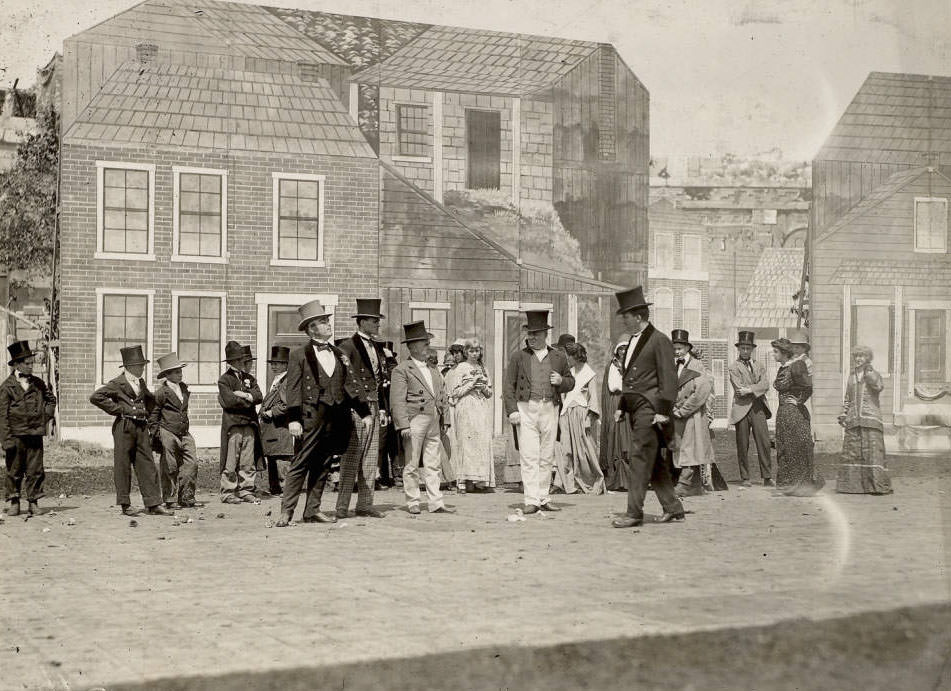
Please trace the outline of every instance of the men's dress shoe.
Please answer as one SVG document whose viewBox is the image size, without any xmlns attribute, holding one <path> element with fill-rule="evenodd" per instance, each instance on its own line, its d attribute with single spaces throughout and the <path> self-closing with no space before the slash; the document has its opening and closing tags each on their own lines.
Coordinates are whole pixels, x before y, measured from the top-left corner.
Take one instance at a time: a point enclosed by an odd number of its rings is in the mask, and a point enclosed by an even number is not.
<svg viewBox="0 0 951 691">
<path fill-rule="evenodd" d="M 445 506 L 441 506 L 430 513 L 455 514 L 457 510 L 449 508 Z"/>
<path fill-rule="evenodd" d="M 540 506 L 540 510 L 548 512 L 557 512 L 561 510 L 561 509 L 549 503 L 545 503 Z"/>
<path fill-rule="evenodd" d="M 39 515 L 38 503 L 34 501 L 30 501 L 28 507 L 28 515 Z"/>
<path fill-rule="evenodd" d="M 318 513 L 312 516 L 306 516 L 301 519 L 305 523 L 321 523 L 328 524 L 336 523 L 338 519 L 336 515 L 318 512 Z"/>
<path fill-rule="evenodd" d="M 751 481 L 747 480 L 743 480 L 741 483 L 741 487 L 745 488 L 749 488 L 753 486 L 752 485 Z"/>
<path fill-rule="evenodd" d="M 408 512 L 413 515 L 418 515 L 420 514 L 420 510 L 419 506 L 413 505 L 415 506 L 409 506 L 408 508 Z"/>
<path fill-rule="evenodd" d="M 165 506 L 166 509 L 170 511 L 174 509 L 176 507 L 175 506 L 174 502 L 165 502 L 164 506 Z"/>
<path fill-rule="evenodd" d="M 293 523 L 292 518 L 292 512 L 284 512 L 275 524 L 276 527 L 287 527 Z"/>
<path fill-rule="evenodd" d="M 11 501 L 8 508 L 7 513 L 8 516 L 16 516 L 20 515 L 20 503 L 17 501 Z"/>
<path fill-rule="evenodd" d="M 526 505 L 522 512 L 525 515 L 530 515 L 536 513 L 540 511 L 540 507 L 533 505 Z"/>
<path fill-rule="evenodd" d="M 626 517 L 619 518 L 612 521 L 612 526 L 616 528 L 626 528 L 639 527 L 643 525 L 643 518 L 634 518 L 624 516 Z"/>
<path fill-rule="evenodd" d="M 775 482 L 771 479 L 766 477 L 763 481 L 763 486 L 773 488 L 771 487 L 776 487 Z"/>
<path fill-rule="evenodd" d="M 338 519 L 342 520 L 348 518 L 350 512 L 346 509 L 337 509 L 334 513 Z"/>
<path fill-rule="evenodd" d="M 170 516 L 174 515 L 174 513 L 165 509 L 162 505 L 154 505 L 156 506 L 147 507 L 146 512 L 149 515 Z"/>
<path fill-rule="evenodd" d="M 384 514 L 381 512 L 373 508 L 368 508 L 364 509 L 357 509 L 354 514 L 359 517 L 384 518 Z"/>
<path fill-rule="evenodd" d="M 121 514 L 128 516 L 135 516 L 139 513 L 129 505 L 125 504 L 121 506 Z"/>
<path fill-rule="evenodd" d="M 685 520 L 685 512 L 674 513 L 670 513 L 664 512 L 657 522 L 662 523 L 667 523 L 675 521 L 681 521 Z"/>
</svg>

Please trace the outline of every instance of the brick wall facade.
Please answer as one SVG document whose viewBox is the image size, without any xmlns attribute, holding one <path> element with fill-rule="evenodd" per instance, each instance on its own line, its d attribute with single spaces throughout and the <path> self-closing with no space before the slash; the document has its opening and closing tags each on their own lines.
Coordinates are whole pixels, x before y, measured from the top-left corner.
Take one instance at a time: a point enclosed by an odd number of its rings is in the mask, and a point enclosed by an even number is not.
<svg viewBox="0 0 951 691">
<path fill-rule="evenodd" d="M 378 295 L 379 170 L 375 159 L 267 154 L 192 153 L 185 151 L 152 151 L 142 148 L 94 147 L 65 143 L 62 154 L 62 200 L 61 387 L 60 410 L 63 429 L 109 425 L 110 419 L 87 402 L 96 384 L 97 288 L 154 289 L 151 360 L 175 347 L 171 343 L 171 290 L 227 291 L 225 338 L 254 346 L 258 321 L 254 293 L 338 294 L 339 306 L 335 326 L 339 331 L 351 328 L 350 312 L 354 297 Z M 96 161 L 155 164 L 154 229 L 154 261 L 95 259 L 97 211 Z M 228 170 L 228 264 L 172 262 L 172 165 Z M 272 172 L 325 175 L 323 267 L 272 266 Z M 220 412 L 214 393 L 196 393 L 191 402 L 192 425 L 218 425 Z M 104 372 L 105 379 L 116 373 Z"/>
</svg>

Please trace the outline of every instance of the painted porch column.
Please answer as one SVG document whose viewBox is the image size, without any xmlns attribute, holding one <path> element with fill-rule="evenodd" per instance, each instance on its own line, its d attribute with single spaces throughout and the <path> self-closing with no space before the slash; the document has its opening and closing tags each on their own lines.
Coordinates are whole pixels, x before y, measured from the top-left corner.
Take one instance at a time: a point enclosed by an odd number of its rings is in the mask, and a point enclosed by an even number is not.
<svg viewBox="0 0 951 691">
<path fill-rule="evenodd" d="M 521 136 L 520 97 L 513 97 L 511 109 L 512 135 L 512 200 L 513 204 L 517 209 L 520 205 L 520 170 Z"/>
<path fill-rule="evenodd" d="M 579 338 L 578 333 L 579 303 L 577 294 L 568 294 L 568 331 L 577 338 Z"/>
<path fill-rule="evenodd" d="M 442 203 L 444 191 L 443 146 L 443 92 L 434 92 L 432 105 L 433 119 L 433 153 L 432 157 L 433 175 L 433 195 L 436 201 Z"/>
<path fill-rule="evenodd" d="M 902 344 L 903 326 L 903 287 L 895 285 L 894 290 L 894 320 L 893 343 L 893 415 L 901 411 L 902 402 L 901 385 Z"/>
<path fill-rule="evenodd" d="M 359 124 L 359 86 L 356 82 L 349 85 L 349 113 L 355 123 Z"/>
</svg>

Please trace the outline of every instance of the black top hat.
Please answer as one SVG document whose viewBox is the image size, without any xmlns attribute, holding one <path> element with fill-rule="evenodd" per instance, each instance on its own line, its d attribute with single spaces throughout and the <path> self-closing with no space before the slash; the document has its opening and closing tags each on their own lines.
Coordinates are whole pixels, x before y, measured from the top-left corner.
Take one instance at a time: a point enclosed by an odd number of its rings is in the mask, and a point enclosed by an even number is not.
<svg viewBox="0 0 951 691">
<path fill-rule="evenodd" d="M 756 347 L 756 344 L 754 340 L 755 332 L 749 331 L 739 331 L 738 335 L 738 339 L 734 346 L 748 345 L 749 346 Z"/>
<path fill-rule="evenodd" d="M 243 354 L 246 359 L 254 360 L 257 358 L 253 354 L 252 350 L 250 345 L 246 345 L 242 347 Z"/>
<path fill-rule="evenodd" d="M 573 335 L 565 333 L 567 334 L 561 334 L 557 340 L 556 347 L 562 347 L 562 348 L 568 344 L 576 342 L 576 338 Z"/>
<path fill-rule="evenodd" d="M 671 342 L 674 344 L 682 344 L 692 348 L 692 345 L 689 340 L 689 331 L 682 329 L 674 329 L 671 333 Z"/>
<path fill-rule="evenodd" d="M 230 341 L 226 343 L 225 352 L 224 362 L 229 362 L 239 360 L 243 360 L 245 356 L 245 349 L 236 341 Z"/>
<path fill-rule="evenodd" d="M 268 362 L 274 362 L 287 363 L 289 360 L 289 354 L 290 350 L 289 347 L 278 345 L 272 345 Z"/>
<path fill-rule="evenodd" d="M 354 318 L 374 318 L 383 319 L 384 315 L 380 312 L 382 299 L 356 299 L 357 312 L 351 316 Z"/>
<path fill-rule="evenodd" d="M 653 303 L 645 301 L 642 286 L 638 286 L 615 294 L 619 305 L 619 308 L 616 313 L 621 314 L 635 309 L 652 305 Z"/>
<path fill-rule="evenodd" d="M 142 346 L 138 345 L 120 348 L 120 352 L 122 359 L 122 366 L 125 367 L 132 365 L 146 364 L 151 361 L 147 360 L 143 353 Z"/>
<path fill-rule="evenodd" d="M 530 311 L 526 311 L 527 321 L 527 329 L 529 332 L 553 329 L 548 323 L 549 310 L 532 310 Z"/>
<path fill-rule="evenodd" d="M 20 361 L 34 356 L 34 354 L 30 348 L 29 342 L 24 340 L 25 341 L 17 341 L 8 346 L 8 350 L 11 358 L 7 365 L 11 366 Z"/>
<path fill-rule="evenodd" d="M 433 338 L 433 334 L 427 332 L 424 321 L 418 321 L 403 325 L 404 334 L 404 338 L 401 342 L 405 344 L 414 341 L 425 340 L 429 340 Z"/>
</svg>

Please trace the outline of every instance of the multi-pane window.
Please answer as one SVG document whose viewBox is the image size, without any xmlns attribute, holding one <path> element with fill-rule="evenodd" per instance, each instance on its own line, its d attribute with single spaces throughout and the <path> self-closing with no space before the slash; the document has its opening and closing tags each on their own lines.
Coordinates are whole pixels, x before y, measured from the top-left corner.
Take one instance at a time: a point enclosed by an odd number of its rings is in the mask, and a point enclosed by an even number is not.
<svg viewBox="0 0 951 691">
<path fill-rule="evenodd" d="M 654 267 L 661 269 L 672 269 L 674 253 L 673 248 L 673 236 L 668 233 L 656 233 L 654 236 Z"/>
<path fill-rule="evenodd" d="M 873 351 L 874 365 L 876 370 L 883 374 L 889 374 L 892 357 L 892 342 L 894 310 L 889 304 L 855 304 L 852 308 L 851 346 L 862 345 L 869 347 Z M 850 369 L 850 362 L 846 369 Z"/>
<path fill-rule="evenodd" d="M 396 108 L 397 118 L 398 153 L 404 156 L 428 156 L 430 152 L 430 141 L 431 137 L 428 126 L 429 118 L 429 106 L 398 104 Z"/>
<path fill-rule="evenodd" d="M 653 301 L 653 323 L 656 328 L 665 334 L 669 335 L 673 327 L 673 298 L 671 289 L 662 287 L 654 290 Z"/>
<path fill-rule="evenodd" d="M 102 354 L 101 369 L 103 380 L 108 379 L 118 374 L 122 361 L 120 349 L 126 347 L 140 345 L 144 353 L 148 354 L 149 316 L 148 304 L 149 296 L 136 294 L 103 294 L 102 299 L 101 350 Z"/>
<path fill-rule="evenodd" d="M 694 339 L 698 339 L 702 337 L 701 302 L 701 294 L 699 290 L 693 289 L 684 289 L 683 293 L 682 312 L 682 328 L 688 331 Z"/>
<path fill-rule="evenodd" d="M 942 253 L 947 252 L 948 220 L 948 200 L 944 198 L 915 198 L 915 251 L 921 252 Z"/>
<path fill-rule="evenodd" d="M 149 254 L 150 212 L 149 178 L 150 172 L 146 170 L 102 167 L 102 195 L 101 199 L 102 235 L 102 252 L 128 254 Z"/>
<path fill-rule="evenodd" d="M 434 335 L 430 342 L 430 346 L 436 350 L 439 356 L 439 361 L 441 362 L 447 347 L 447 320 L 448 310 L 440 308 L 411 308 L 411 321 L 424 321 L 427 331 Z"/>
<path fill-rule="evenodd" d="M 321 231 L 321 200 L 319 180 L 278 178 L 277 219 L 277 247 L 276 260 L 319 261 L 319 235 Z"/>
<path fill-rule="evenodd" d="M 698 271 L 702 269 L 702 240 L 701 236 L 695 235 L 682 235 L 683 251 L 682 265 L 684 270 L 693 270 Z"/>
<path fill-rule="evenodd" d="M 214 296 L 189 296 L 179 295 L 177 299 L 177 352 L 181 361 L 187 363 L 191 366 L 189 382 L 196 384 L 215 384 L 221 371 L 221 347 L 222 333 L 221 312 L 222 298 Z"/>
<path fill-rule="evenodd" d="M 218 174 L 182 173 L 178 176 L 179 194 L 178 217 L 179 229 L 178 254 L 185 256 L 218 257 L 222 255 L 222 225 L 223 211 L 222 176 Z"/>
</svg>

